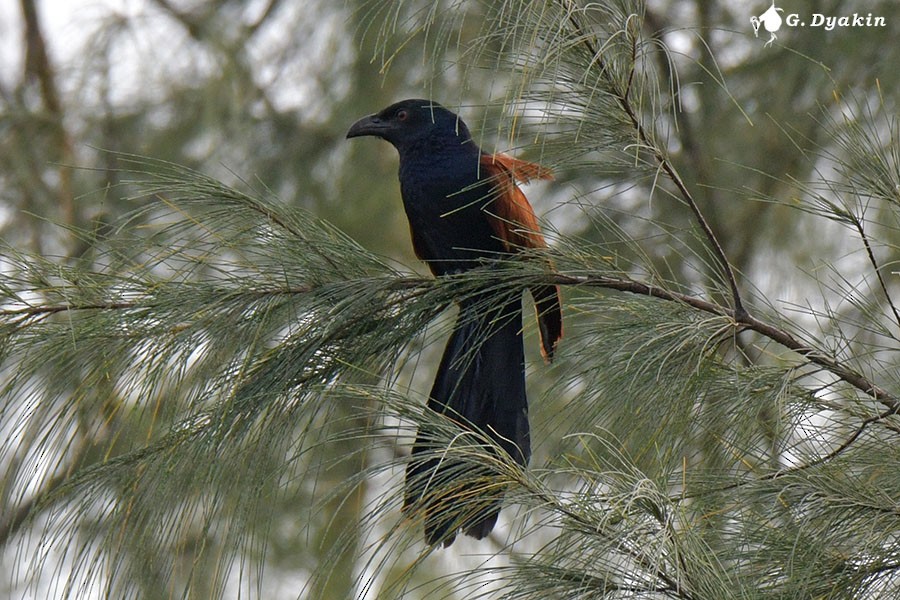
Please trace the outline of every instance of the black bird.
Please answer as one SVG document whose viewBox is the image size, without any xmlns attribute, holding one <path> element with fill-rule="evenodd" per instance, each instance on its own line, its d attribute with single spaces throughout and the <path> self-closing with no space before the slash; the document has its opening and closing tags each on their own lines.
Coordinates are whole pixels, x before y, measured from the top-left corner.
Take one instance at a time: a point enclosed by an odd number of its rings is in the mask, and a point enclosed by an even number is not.
<svg viewBox="0 0 900 600">
<path fill-rule="evenodd" d="M 553 178 L 544 167 L 502 154 L 484 153 L 473 140 L 465 123 L 456 114 L 429 100 L 413 99 L 398 102 L 353 124 L 346 137 L 375 136 L 390 142 L 400 154 L 399 176 L 403 203 L 408 218 L 414 250 L 436 276 L 450 275 L 484 265 L 487 261 L 507 258 L 521 250 L 547 247 L 532 208 L 515 182 Z M 446 347 L 429 398 L 428 409 L 447 415 L 467 428 L 488 437 L 524 467 L 531 456 L 522 335 L 521 296 L 487 288 L 460 301 L 458 320 Z M 487 492 L 481 476 L 491 476 L 486 464 L 482 471 L 443 459 L 435 451 L 432 434 L 420 429 L 407 470 L 404 510 L 423 509 L 427 543 L 452 543 L 459 529 L 479 540 L 490 533 L 498 519 L 503 491 Z M 543 357 L 549 362 L 562 335 L 561 305 L 558 286 L 541 284 L 530 288 L 536 307 Z M 415 456 L 429 451 L 428 459 Z"/>
</svg>

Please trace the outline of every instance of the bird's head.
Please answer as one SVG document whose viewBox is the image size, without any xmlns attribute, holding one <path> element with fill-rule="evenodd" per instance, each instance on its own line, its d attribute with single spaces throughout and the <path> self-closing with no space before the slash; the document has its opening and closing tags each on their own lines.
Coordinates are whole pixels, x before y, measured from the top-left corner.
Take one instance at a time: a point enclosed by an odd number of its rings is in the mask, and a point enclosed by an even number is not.
<svg viewBox="0 0 900 600">
<path fill-rule="evenodd" d="M 364 117 L 353 124 L 345 137 L 375 136 L 384 139 L 396 147 L 401 153 L 427 139 L 456 140 L 461 144 L 470 140 L 471 136 L 464 122 L 454 113 L 433 101 L 421 99 L 408 99 L 396 103 L 375 114 Z"/>
</svg>

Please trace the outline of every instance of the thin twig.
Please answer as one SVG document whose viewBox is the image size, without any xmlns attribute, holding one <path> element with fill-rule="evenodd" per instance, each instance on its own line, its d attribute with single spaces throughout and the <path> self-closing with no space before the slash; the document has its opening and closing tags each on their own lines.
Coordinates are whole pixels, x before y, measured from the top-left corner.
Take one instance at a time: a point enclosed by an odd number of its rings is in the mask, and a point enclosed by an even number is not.
<svg viewBox="0 0 900 600">
<path fill-rule="evenodd" d="M 154 305 L 134 302 L 110 302 L 106 303 L 68 304 L 57 304 L 29 306 L 20 308 L 12 308 L 0 310 L 0 317 L 23 316 L 27 317 L 48 315 L 62 312 L 96 310 L 121 310 L 137 308 L 150 308 Z"/>
<path fill-rule="evenodd" d="M 785 468 L 756 477 L 745 479 L 711 489 L 702 490 L 696 493 L 686 494 L 682 493 L 677 496 L 670 496 L 669 500 L 676 503 L 687 499 L 695 499 L 736 489 L 764 481 L 770 481 L 807 470 L 834 460 L 850 448 L 860 437 L 869 426 L 897 413 L 889 409 L 878 414 L 864 419 L 853 433 L 832 451 L 815 459 L 803 464 Z"/>
<path fill-rule="evenodd" d="M 630 122 L 637 135 L 639 143 L 648 149 L 659 166 L 672 182 L 685 202 L 689 207 L 712 249 L 723 270 L 731 291 L 734 313 L 741 319 L 747 314 L 742 300 L 734 271 L 722 247 L 688 188 L 675 168 L 660 148 L 654 144 L 641 119 L 632 105 L 629 97 L 632 78 L 635 65 L 631 66 L 632 70 L 626 89 L 621 90 L 596 46 L 575 17 L 575 11 L 570 0 L 561 0 L 569 21 L 573 26 L 578 37 L 599 65 L 601 75 L 606 79 L 611 91 Z"/>
<path fill-rule="evenodd" d="M 894 304 L 891 296 L 888 291 L 886 284 L 881 274 L 880 267 L 875 257 L 869 241 L 868 237 L 865 233 L 861 220 L 854 215 L 852 219 L 857 230 L 865 247 L 868 259 L 879 282 L 882 291 L 892 311 L 895 318 L 895 322 L 900 326 L 900 314 Z"/>
<path fill-rule="evenodd" d="M 741 315 L 735 310 L 710 301 L 658 287 L 644 282 L 600 276 L 580 276 L 554 275 L 547 278 L 552 282 L 562 285 L 584 285 L 628 292 L 680 303 L 704 312 L 730 318 L 739 326 L 747 330 L 752 330 L 802 356 L 812 363 L 822 367 L 883 405 L 893 414 L 900 414 L 900 399 L 820 350 L 802 342 L 785 330 L 750 315 L 745 309 Z"/>
</svg>

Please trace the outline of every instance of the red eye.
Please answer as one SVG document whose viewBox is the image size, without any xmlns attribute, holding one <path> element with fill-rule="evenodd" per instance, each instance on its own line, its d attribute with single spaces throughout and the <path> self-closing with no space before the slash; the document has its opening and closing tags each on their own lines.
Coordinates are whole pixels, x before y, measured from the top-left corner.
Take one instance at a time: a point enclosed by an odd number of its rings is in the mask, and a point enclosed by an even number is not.
<svg viewBox="0 0 900 600">
<path fill-rule="evenodd" d="M 405 121 L 408 117 L 408 112 L 405 110 L 401 110 L 396 113 L 396 116 L 397 120 L 401 121 Z"/>
</svg>

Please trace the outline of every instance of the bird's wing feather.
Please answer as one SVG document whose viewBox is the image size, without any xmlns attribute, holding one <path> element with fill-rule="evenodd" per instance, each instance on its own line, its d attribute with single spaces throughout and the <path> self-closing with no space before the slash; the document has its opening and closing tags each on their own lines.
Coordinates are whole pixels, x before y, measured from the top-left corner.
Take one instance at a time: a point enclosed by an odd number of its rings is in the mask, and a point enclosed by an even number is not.
<svg viewBox="0 0 900 600">
<path fill-rule="evenodd" d="M 492 181 L 492 198 L 488 211 L 492 216 L 490 223 L 495 235 L 501 240 L 508 251 L 513 252 L 529 249 L 546 248 L 547 244 L 542 235 L 533 209 L 524 194 L 515 183 L 516 179 L 525 182 L 531 180 L 533 174 L 546 173 L 543 178 L 552 177 L 544 167 L 502 154 L 481 154 L 481 167 Z"/>
<path fill-rule="evenodd" d="M 547 248 L 547 244 L 541 232 L 533 209 L 522 191 L 516 184 L 516 180 L 526 182 L 536 178 L 552 180 L 552 173 L 544 167 L 503 154 L 481 154 L 481 167 L 492 180 L 492 197 L 488 210 L 491 228 L 509 252 L 517 252 L 527 249 Z M 563 334 L 559 286 L 553 285 L 536 285 L 530 289 L 535 303 L 541 341 L 541 354 L 547 362 L 551 361 L 556 347 Z"/>
<path fill-rule="evenodd" d="M 552 171 L 540 164 L 526 161 L 501 153 L 483 154 L 482 159 L 483 163 L 488 160 L 492 165 L 498 165 L 504 168 L 512 174 L 515 179 L 523 183 L 527 183 L 535 179 L 553 180 L 554 178 Z"/>
</svg>

